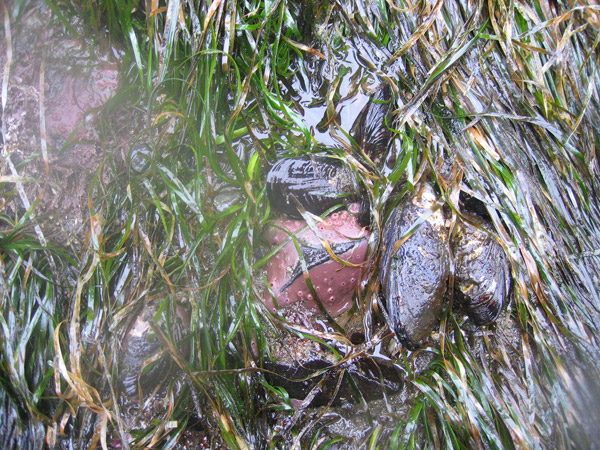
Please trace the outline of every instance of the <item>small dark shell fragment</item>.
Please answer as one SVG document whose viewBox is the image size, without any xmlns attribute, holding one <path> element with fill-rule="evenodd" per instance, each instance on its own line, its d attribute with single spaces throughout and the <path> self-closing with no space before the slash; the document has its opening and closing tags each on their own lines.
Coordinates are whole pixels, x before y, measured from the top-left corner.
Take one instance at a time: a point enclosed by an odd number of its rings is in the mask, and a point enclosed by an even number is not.
<svg viewBox="0 0 600 450">
<path fill-rule="evenodd" d="M 443 298 L 446 290 L 449 268 L 447 245 L 447 235 L 441 208 L 434 212 L 420 225 L 408 239 L 398 246 L 397 244 L 416 221 L 429 211 L 408 201 L 396 208 L 391 214 L 385 227 L 383 235 L 384 249 L 382 257 L 380 278 L 385 299 L 389 324 L 402 344 L 412 351 L 423 345 L 440 319 Z"/>
<path fill-rule="evenodd" d="M 131 148 L 129 157 L 130 161 L 130 166 L 132 171 L 140 174 L 147 171 L 151 167 L 152 163 L 152 149 L 148 145 L 144 143 L 140 143 Z"/>
<path fill-rule="evenodd" d="M 352 136 L 357 144 L 366 154 L 375 159 L 387 153 L 393 136 L 390 125 L 386 126 L 386 117 L 389 113 L 391 109 L 390 99 L 392 99 L 392 95 L 391 88 L 386 85 L 375 93 L 361 112 L 351 131 Z"/>
<path fill-rule="evenodd" d="M 175 365 L 171 358 L 167 355 L 160 355 L 163 346 L 154 331 L 146 314 L 153 314 L 156 310 L 155 306 L 150 306 L 148 313 L 141 312 L 132 323 L 122 343 L 119 364 L 119 382 L 122 394 L 129 397 L 135 396 L 138 392 L 138 386 L 147 393 L 168 377 Z M 189 324 L 187 313 L 183 307 L 178 307 L 177 316 L 173 330 L 176 340 L 182 339 Z"/>
<path fill-rule="evenodd" d="M 454 284 L 455 298 L 471 319 L 478 325 L 489 325 L 497 319 L 510 293 L 511 284 L 510 267 L 506 256 L 501 246 L 486 231 L 479 229 L 468 223 L 462 222 L 457 225 L 451 244 L 453 249 L 455 261 L 455 279 Z M 479 221 L 482 228 L 490 228 L 484 223 Z M 471 220 L 477 220 L 476 216 L 470 216 Z"/>
<path fill-rule="evenodd" d="M 275 209 L 285 213 L 288 217 L 297 218 L 302 218 L 297 206 L 298 202 L 305 210 L 314 214 L 321 215 L 331 208 L 337 205 L 341 207 L 359 201 L 360 197 L 358 183 L 354 173 L 337 159 L 323 156 L 285 158 L 279 161 L 272 167 L 267 176 L 267 191 L 271 206 Z"/>
</svg>

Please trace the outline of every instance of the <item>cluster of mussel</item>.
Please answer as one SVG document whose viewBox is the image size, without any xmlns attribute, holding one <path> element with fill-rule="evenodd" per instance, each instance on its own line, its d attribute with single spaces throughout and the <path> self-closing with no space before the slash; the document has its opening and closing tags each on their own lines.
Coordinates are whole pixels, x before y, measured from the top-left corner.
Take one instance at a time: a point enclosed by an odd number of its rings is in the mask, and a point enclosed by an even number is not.
<svg viewBox="0 0 600 450">
<path fill-rule="evenodd" d="M 413 195 L 394 207 L 388 215 L 381 237 L 379 256 L 367 258 L 368 239 L 370 234 L 368 198 L 360 187 L 354 172 L 336 157 L 311 155 L 282 159 L 273 166 L 267 176 L 267 191 L 271 205 L 283 215 L 266 234 L 268 241 L 279 248 L 267 265 L 268 288 L 263 300 L 273 311 L 302 308 L 325 311 L 334 318 L 352 307 L 354 295 L 364 274 L 370 272 L 364 267 L 370 260 L 378 264 L 379 282 L 389 325 L 404 346 L 413 350 L 423 345 L 439 322 L 450 277 L 450 271 L 453 266 L 453 293 L 455 301 L 476 325 L 488 325 L 496 320 L 508 298 L 511 284 L 510 267 L 503 249 L 491 235 L 489 222 L 474 210 L 463 205 L 459 220 L 453 222 L 438 200 L 433 186 L 426 181 L 418 184 Z"/>
<path fill-rule="evenodd" d="M 274 164 L 267 176 L 267 193 L 271 206 L 280 214 L 265 232 L 265 239 L 274 247 L 266 268 L 267 285 L 262 301 L 273 311 L 310 328 L 317 324 L 327 323 L 323 316 L 338 318 L 345 313 L 352 314 L 357 294 L 366 277 L 376 273 L 388 323 L 402 345 L 413 351 L 425 343 L 440 320 L 451 278 L 455 303 L 478 325 L 488 325 L 496 320 L 509 296 L 511 283 L 510 268 L 505 253 L 490 232 L 489 218 L 485 219 L 485 209 L 472 200 L 461 203 L 460 219 L 453 222 L 451 216 L 442 205 L 433 186 L 427 182 L 417 184 L 415 191 L 389 210 L 377 251 L 369 255 L 369 242 L 378 240 L 371 239 L 370 206 L 353 170 L 337 157 L 313 155 L 283 159 Z M 154 390 L 158 382 L 175 368 L 170 358 L 161 357 L 163 347 L 150 318 L 156 313 L 157 304 L 151 303 L 148 310 L 133 321 L 123 341 L 120 365 L 121 392 L 128 398 L 139 397 Z M 310 385 L 288 381 L 312 376 L 312 371 L 330 367 L 336 362 L 327 359 L 327 353 L 275 337 L 279 351 L 269 370 L 283 375 L 274 381 L 285 386 L 294 398 L 304 398 L 311 389 Z M 403 381 L 393 366 L 378 358 L 363 358 L 349 369 L 363 393 L 374 399 L 381 395 L 380 374 L 384 373 L 384 382 L 388 391 L 398 391 Z M 175 320 L 175 339 L 182 342 L 189 326 L 189 314 L 178 301 L 176 309 L 171 315 Z M 354 394 L 344 383 L 335 398 L 350 399 Z M 335 396 L 325 391 L 315 403 L 328 401 Z M 376 264 L 375 271 L 366 266 Z M 332 387 L 325 383 L 322 390 Z"/>
<path fill-rule="evenodd" d="M 272 255 L 266 265 L 266 284 L 263 301 L 269 309 L 282 315 L 290 322 L 309 326 L 328 324 L 323 318 L 340 318 L 344 313 L 352 314 L 360 290 L 372 273 L 377 276 L 377 286 L 388 324 L 402 345 L 412 351 L 424 345 L 439 322 L 447 299 L 451 297 L 476 325 L 489 325 L 496 320 L 509 298 L 511 287 L 510 265 L 502 248 L 493 236 L 489 217 L 483 204 L 461 192 L 460 214 L 453 216 L 439 199 L 434 185 L 428 181 L 420 181 L 411 193 L 389 207 L 385 214 L 383 229 L 377 239 L 372 234 L 379 231 L 371 222 L 372 213 L 368 194 L 353 170 L 338 156 L 309 155 L 281 159 L 271 167 L 266 179 L 268 199 L 277 216 L 263 236 L 272 247 Z M 161 356 L 163 347 L 151 318 L 157 305 L 151 304 L 150 310 L 133 320 L 123 341 L 120 368 L 121 393 L 126 397 L 142 399 L 144 394 L 156 389 L 157 380 L 174 367 L 172 362 Z M 332 367 L 335 363 L 311 344 L 303 347 L 275 335 L 279 350 L 268 372 L 283 374 L 274 381 L 285 386 L 292 398 L 305 398 L 310 388 L 305 382 L 288 382 L 313 377 L 313 371 Z M 352 367 L 347 368 L 368 398 L 377 398 L 381 393 L 381 379 L 387 390 L 398 392 L 403 382 L 394 365 L 381 358 L 359 358 Z M 389 142 L 381 132 L 381 110 L 369 108 L 359 119 L 355 139 L 356 143 L 385 149 Z M 181 304 L 172 315 L 176 320 L 176 340 L 183 340 L 189 326 L 189 316 Z M 337 384 L 335 395 L 323 394 L 322 400 L 353 397 L 354 391 L 344 384 Z M 328 390 L 328 383 L 323 383 L 321 389 Z M 369 243 L 379 242 L 376 248 Z"/>
</svg>

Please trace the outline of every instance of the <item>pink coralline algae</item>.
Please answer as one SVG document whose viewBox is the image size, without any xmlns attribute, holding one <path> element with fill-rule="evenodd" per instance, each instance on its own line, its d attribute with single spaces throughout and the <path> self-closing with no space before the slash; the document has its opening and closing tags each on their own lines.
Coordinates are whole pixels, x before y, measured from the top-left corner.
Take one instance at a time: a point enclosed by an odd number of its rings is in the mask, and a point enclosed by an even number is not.
<svg viewBox="0 0 600 450">
<path fill-rule="evenodd" d="M 353 294 L 360 280 L 366 255 L 369 231 L 359 225 L 355 216 L 346 211 L 333 214 L 316 224 L 317 234 L 302 220 L 279 219 L 266 233 L 267 240 L 274 246 L 284 245 L 270 260 L 267 265 L 267 277 L 270 288 L 265 293 L 263 301 L 272 311 L 298 302 L 307 309 L 319 310 L 319 300 L 330 315 L 335 317 L 350 309 L 353 304 Z M 308 273 L 318 301 L 309 288 L 303 273 L 303 261 Z M 330 251 L 322 244 L 323 240 L 327 242 Z M 301 250 L 302 256 L 301 260 L 297 247 Z M 332 259 L 331 252 L 337 257 Z"/>
</svg>

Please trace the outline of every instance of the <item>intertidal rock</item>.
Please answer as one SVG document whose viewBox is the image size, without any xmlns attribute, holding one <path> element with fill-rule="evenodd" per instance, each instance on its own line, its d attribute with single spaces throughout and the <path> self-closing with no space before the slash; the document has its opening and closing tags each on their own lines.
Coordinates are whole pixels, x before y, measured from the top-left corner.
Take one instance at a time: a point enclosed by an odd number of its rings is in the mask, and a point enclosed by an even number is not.
<svg viewBox="0 0 600 450">
<path fill-rule="evenodd" d="M 423 185 L 420 194 L 395 208 L 388 219 L 383 234 L 383 250 L 380 271 L 380 278 L 386 305 L 389 324 L 402 344 L 412 350 L 418 348 L 427 340 L 435 326 L 439 323 L 449 272 L 449 264 L 446 223 L 441 208 L 435 209 L 435 199 L 432 188 L 428 185 Z M 416 227 L 412 234 L 406 235 L 412 227 Z M 424 218 L 421 224 L 417 223 Z"/>
<path fill-rule="evenodd" d="M 269 244 L 282 247 L 270 260 L 267 266 L 267 275 L 270 292 L 265 292 L 264 301 L 272 311 L 299 302 L 306 308 L 319 311 L 321 304 L 331 316 L 337 316 L 351 308 L 353 304 L 352 297 L 361 277 L 366 254 L 369 231 L 359 225 L 357 218 L 347 211 L 343 211 L 331 215 L 316 225 L 317 232 L 313 231 L 305 221 L 285 219 L 281 219 L 265 233 Z M 314 291 L 310 289 L 305 278 L 304 269 L 308 272 Z"/>
</svg>

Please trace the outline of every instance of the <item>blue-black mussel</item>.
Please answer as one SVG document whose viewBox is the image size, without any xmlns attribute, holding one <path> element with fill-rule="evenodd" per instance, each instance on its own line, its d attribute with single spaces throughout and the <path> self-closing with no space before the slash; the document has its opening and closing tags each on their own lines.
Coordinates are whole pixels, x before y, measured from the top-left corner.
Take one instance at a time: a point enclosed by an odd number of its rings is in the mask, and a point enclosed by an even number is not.
<svg viewBox="0 0 600 450">
<path fill-rule="evenodd" d="M 119 363 L 119 377 L 120 393 L 126 397 L 143 397 L 151 392 L 159 384 L 169 379 L 177 370 L 177 366 L 166 350 L 166 345 L 161 340 L 158 333 L 168 336 L 169 332 L 163 320 L 155 321 L 154 315 L 159 307 L 153 302 L 139 312 L 132 321 L 121 344 Z M 189 326 L 189 313 L 183 305 L 177 305 L 173 314 L 172 326 L 170 330 L 175 343 L 182 342 L 187 335 Z M 185 346 L 181 346 L 180 351 L 186 351 Z"/>
<path fill-rule="evenodd" d="M 393 209 L 387 220 L 382 237 L 382 253 L 380 269 L 380 283 L 387 310 L 387 317 L 390 326 L 403 345 L 412 350 L 421 346 L 429 337 L 432 331 L 439 321 L 450 268 L 448 249 L 448 231 L 443 210 L 437 205 L 433 190 L 429 184 L 423 183 L 416 194 Z M 427 218 L 419 224 L 421 218 Z"/>
<path fill-rule="evenodd" d="M 496 321 L 510 295 L 511 287 L 510 267 L 506 254 L 490 232 L 491 225 L 475 215 L 465 214 L 465 220 L 458 222 L 454 230 L 451 242 L 455 264 L 454 279 L 454 297 L 458 304 L 477 325 L 488 325 Z"/>
<path fill-rule="evenodd" d="M 331 157 L 315 155 L 299 157 L 285 158 L 274 164 L 267 175 L 267 192 L 271 207 L 278 211 L 284 212 L 289 218 L 302 219 L 298 206 L 314 214 L 320 215 L 334 207 L 342 208 L 354 203 L 359 203 L 358 219 L 365 224 L 368 220 L 368 204 L 364 190 L 359 184 L 355 175 L 341 160 Z"/>
<path fill-rule="evenodd" d="M 450 236 L 450 216 L 444 216 L 444 210 L 436 199 L 434 189 L 427 183 L 421 183 L 414 195 L 401 203 L 391 212 L 384 229 L 381 245 L 382 253 L 380 272 L 381 287 L 389 324 L 402 344 L 413 351 L 423 345 L 439 321 L 447 291 L 451 265 L 454 269 L 452 290 L 456 304 L 476 325 L 490 325 L 496 320 L 508 300 L 511 289 L 511 275 L 508 260 L 500 244 L 494 239 L 491 224 L 474 212 L 484 210 L 483 204 L 475 200 L 470 204 L 477 204 L 476 209 L 463 207 Z"/>
</svg>

